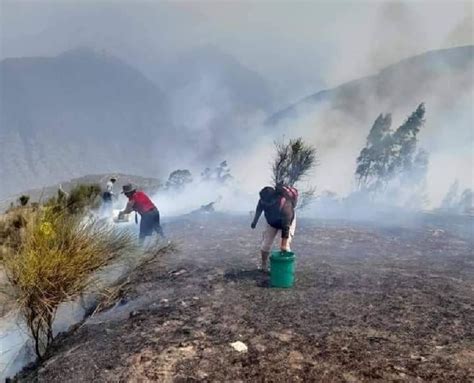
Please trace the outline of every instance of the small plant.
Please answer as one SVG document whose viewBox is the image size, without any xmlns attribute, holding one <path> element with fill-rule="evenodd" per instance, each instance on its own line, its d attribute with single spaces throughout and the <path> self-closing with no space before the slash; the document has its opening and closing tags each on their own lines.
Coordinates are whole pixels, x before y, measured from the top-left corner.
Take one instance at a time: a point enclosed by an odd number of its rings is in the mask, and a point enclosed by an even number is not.
<svg viewBox="0 0 474 383">
<path fill-rule="evenodd" d="M 30 199 L 30 196 L 26 195 L 21 195 L 18 200 L 18 202 L 19 202 L 22 207 L 23 205 L 23 207 L 27 205 Z"/>
<path fill-rule="evenodd" d="M 134 250 L 134 241 L 129 233 L 117 231 L 113 228 L 96 221 L 85 221 L 82 215 L 59 214 L 51 207 L 46 207 L 33 213 L 26 225 L 21 245 L 14 251 L 9 252 L 4 256 L 3 263 L 6 273 L 16 295 L 18 306 L 25 320 L 35 344 L 36 353 L 40 359 L 53 339 L 53 323 L 57 309 L 61 303 L 72 299 L 80 294 L 93 283 L 91 276 L 93 272 L 108 264 L 121 255 Z"/>
<path fill-rule="evenodd" d="M 315 148 L 305 143 L 301 137 L 296 139 L 291 139 L 288 143 L 280 142 L 275 142 L 276 153 L 272 168 L 273 174 L 273 180 L 276 185 L 281 184 L 293 186 L 299 181 L 301 181 L 313 167 L 317 165 L 316 152 Z"/>
<path fill-rule="evenodd" d="M 280 142 L 275 142 L 275 146 L 276 152 L 272 167 L 273 177 L 273 181 L 275 185 L 286 185 L 293 186 L 300 181 L 304 179 L 310 171 L 317 165 L 316 148 L 305 143 L 302 138 L 290 139 L 288 143 Z M 314 200 L 316 192 L 316 187 L 310 186 L 309 188 L 301 192 L 299 198 L 298 209 L 302 209 L 308 206 Z"/>
</svg>

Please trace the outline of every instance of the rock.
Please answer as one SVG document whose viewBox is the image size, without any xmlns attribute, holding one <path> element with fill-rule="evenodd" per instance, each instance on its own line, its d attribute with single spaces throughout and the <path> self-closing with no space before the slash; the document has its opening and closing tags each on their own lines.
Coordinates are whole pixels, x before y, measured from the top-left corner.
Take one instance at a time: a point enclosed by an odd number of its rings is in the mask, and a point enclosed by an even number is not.
<svg viewBox="0 0 474 383">
<path fill-rule="evenodd" d="M 173 270 L 169 272 L 169 275 L 173 277 L 177 277 L 186 273 L 187 273 L 187 270 L 183 268 L 175 270 Z"/>
<path fill-rule="evenodd" d="M 248 350 L 248 348 L 245 343 L 244 343 L 240 341 L 237 341 L 230 344 L 230 346 L 234 348 L 236 351 L 241 352 L 247 352 Z"/>
<path fill-rule="evenodd" d="M 266 348 L 264 345 L 260 344 L 256 344 L 255 347 L 256 350 L 261 353 L 265 352 Z"/>
<path fill-rule="evenodd" d="M 137 310 L 134 310 L 130 312 L 129 317 L 129 318 L 133 318 L 141 314 L 141 312 Z"/>
<path fill-rule="evenodd" d="M 411 354 L 410 357 L 412 360 L 416 360 L 422 362 L 426 362 L 427 360 L 427 358 L 423 357 L 423 356 Z"/>
</svg>

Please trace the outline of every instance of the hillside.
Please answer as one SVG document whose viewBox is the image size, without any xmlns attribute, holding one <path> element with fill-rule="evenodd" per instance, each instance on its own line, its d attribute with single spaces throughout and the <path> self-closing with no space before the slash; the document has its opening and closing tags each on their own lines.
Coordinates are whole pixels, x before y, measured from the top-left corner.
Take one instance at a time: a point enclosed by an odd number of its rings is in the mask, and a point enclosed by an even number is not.
<svg viewBox="0 0 474 383">
<path fill-rule="evenodd" d="M 273 115 L 265 122 L 274 135 L 301 136 L 311 142 L 318 148 L 320 164 L 314 181 L 322 187 L 343 195 L 353 191 L 355 161 L 364 145 L 371 126 L 379 114 L 392 113 L 392 129 L 396 129 L 424 101 L 426 109 L 425 123 L 419 134 L 419 146 L 429 153 L 429 168 L 427 180 L 428 201 L 433 206 L 437 206 L 453 182 L 458 179 L 464 188 L 472 187 L 472 147 L 474 143 L 472 102 L 474 95 L 474 45 L 457 48 L 438 50 L 407 59 L 385 68 L 375 75 L 359 79 L 313 94 Z"/>
<path fill-rule="evenodd" d="M 242 64 L 233 56 L 212 45 L 205 45 L 185 53 L 167 63 L 158 83 L 165 90 L 171 106 L 170 112 L 176 126 L 187 127 L 174 138 L 177 145 L 193 146 L 193 153 L 183 152 L 184 160 L 205 162 L 220 156 L 226 156 L 240 146 L 246 146 L 256 135 L 261 134 L 259 121 L 271 112 L 273 98 L 268 85 L 259 74 Z"/>
<path fill-rule="evenodd" d="M 385 68 L 375 75 L 355 80 L 330 89 L 323 90 L 311 95 L 288 107 L 272 115 L 266 122 L 271 125 L 282 123 L 293 118 L 305 116 L 324 106 L 349 114 L 357 119 L 364 119 L 374 116 L 378 111 L 372 107 L 377 106 L 380 111 L 390 111 L 412 106 L 417 103 L 430 98 L 434 90 L 440 90 L 442 86 L 445 91 L 435 95 L 446 99 L 453 94 L 461 96 L 466 92 L 472 91 L 473 81 L 474 45 L 455 48 L 432 51 L 414 57 L 408 58 Z"/>
<path fill-rule="evenodd" d="M 76 50 L 52 58 L 29 58 L 5 59 L 0 64 L 0 147 L 0 178 L 9 182 L 3 184 L 0 196 L 53 183 L 92 172 L 105 172 L 118 171 L 137 174 L 158 174 L 158 165 L 149 159 L 155 157 L 156 144 L 170 125 L 162 92 L 152 83 L 137 71 L 116 58 L 86 50 Z"/>
<path fill-rule="evenodd" d="M 116 57 L 84 48 L 67 52 L 55 57 L 10 58 L 0 62 L 0 164 L 0 178 L 10 180 L 0 191 L 0 198 L 29 189 L 92 173 L 122 172 L 146 176 L 162 176 L 177 167 L 192 166 L 205 167 L 252 139 L 259 124 L 251 123 L 256 115 L 263 115 L 269 112 L 272 99 L 264 81 L 254 72 L 239 63 L 235 58 L 210 46 L 189 52 L 176 61 L 167 63 L 167 69 L 160 81 L 164 91 L 137 70 Z"/>
<path fill-rule="evenodd" d="M 269 288 L 269 276 L 256 270 L 259 236 L 249 228 L 249 217 L 217 214 L 189 216 L 166 222 L 164 227 L 169 238 L 179 243 L 178 251 L 148 262 L 130 275 L 110 309 L 94 315 L 68 333 L 58 337 L 44 360 L 18 376 L 18 382 L 183 382 L 196 381 L 347 382 L 472 382 L 473 353 L 472 348 L 472 285 L 474 274 L 470 242 L 430 224 L 403 226 L 300 219 L 294 250 L 297 254 L 296 283 L 292 289 Z M 231 346 L 236 341 L 244 342 L 248 349 L 240 353 Z"/>
</svg>

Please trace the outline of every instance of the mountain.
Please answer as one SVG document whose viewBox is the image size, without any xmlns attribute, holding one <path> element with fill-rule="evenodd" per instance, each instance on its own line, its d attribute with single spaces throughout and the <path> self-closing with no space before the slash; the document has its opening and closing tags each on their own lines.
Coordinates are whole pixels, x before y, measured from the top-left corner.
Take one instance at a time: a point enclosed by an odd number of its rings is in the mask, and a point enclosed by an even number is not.
<svg viewBox="0 0 474 383">
<path fill-rule="evenodd" d="M 187 167 L 203 168 L 223 159 L 255 136 L 256 116 L 263 116 L 270 111 L 272 97 L 259 75 L 239 63 L 236 59 L 214 47 L 209 46 L 189 52 L 166 64 L 159 86 L 136 69 L 114 56 L 85 48 L 69 51 L 54 57 L 7 58 L 0 62 L 0 179 L 7 180 L 0 191 L 0 197 L 90 173 L 120 172 L 148 176 L 164 176 L 176 168 Z"/>
<path fill-rule="evenodd" d="M 474 55 L 474 45 L 431 51 L 414 57 L 408 58 L 385 68 L 375 75 L 355 80 L 330 89 L 319 91 L 272 115 L 266 122 L 271 125 L 279 124 L 286 120 L 310 114 L 324 105 L 331 109 L 351 114 L 354 118 L 363 119 L 373 116 L 377 111 L 372 110 L 373 105 L 378 105 L 381 111 L 390 111 L 415 105 L 413 104 L 428 99 L 434 91 L 440 92 L 435 95 L 448 98 L 452 92 L 461 93 L 472 88 Z"/>
<path fill-rule="evenodd" d="M 205 162 L 219 153 L 224 157 L 235 148 L 248 143 L 248 138 L 257 135 L 260 124 L 256 123 L 258 119 L 268 115 L 272 111 L 273 98 L 267 84 L 260 75 L 243 65 L 231 55 L 212 45 L 205 45 L 182 54 L 168 62 L 159 85 L 165 90 L 171 105 L 170 113 L 176 126 L 183 126 L 188 127 L 180 137 L 181 142 L 186 142 L 193 146 L 198 155 L 195 160 Z M 189 130 L 201 139 L 190 141 Z"/>
<path fill-rule="evenodd" d="M 379 73 L 315 93 L 269 117 L 266 121 L 267 129 L 276 137 L 303 137 L 317 147 L 320 165 L 316 170 L 314 182 L 326 189 L 345 194 L 353 190 L 355 161 L 366 141 L 367 135 L 374 121 L 380 113 L 392 113 L 392 129 L 401 125 L 420 103 L 424 102 L 426 107 L 425 123 L 418 136 L 419 146 L 430 154 L 427 181 L 428 200 L 433 204 L 439 203 L 451 184 L 457 179 L 466 187 L 473 187 L 473 173 L 472 150 L 474 143 L 474 132 L 472 128 L 474 121 L 473 107 L 474 91 L 474 45 L 433 51 L 406 59 L 383 69 Z"/>
<path fill-rule="evenodd" d="M 9 181 L 2 183 L 1 195 L 32 188 L 93 172 L 108 172 L 119 171 L 141 175 L 158 173 L 159 167 L 155 161 L 157 144 L 170 126 L 165 97 L 158 87 L 146 78 L 142 74 L 118 59 L 101 53 L 81 49 L 64 53 L 56 57 L 6 59 L 0 62 L 0 164 L 0 179 Z"/>
</svg>

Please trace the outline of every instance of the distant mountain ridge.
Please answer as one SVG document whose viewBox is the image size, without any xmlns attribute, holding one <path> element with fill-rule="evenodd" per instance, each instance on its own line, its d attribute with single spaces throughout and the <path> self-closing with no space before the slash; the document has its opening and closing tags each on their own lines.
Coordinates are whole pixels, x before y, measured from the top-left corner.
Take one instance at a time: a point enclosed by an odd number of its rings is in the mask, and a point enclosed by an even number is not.
<svg viewBox="0 0 474 383">
<path fill-rule="evenodd" d="M 407 59 L 383 69 L 377 74 L 313 94 L 266 119 L 266 127 L 260 124 L 271 110 L 272 100 L 265 83 L 256 72 L 242 65 L 231 56 L 210 46 L 184 54 L 170 67 L 161 83 L 165 90 L 123 61 L 102 52 L 82 49 L 67 52 L 55 57 L 10 58 L 0 62 L 0 178 L 3 182 L 0 191 L 0 198 L 87 174 L 118 172 L 143 176 L 164 177 L 173 169 L 185 167 L 205 167 L 235 151 L 251 146 L 256 137 L 265 134 L 276 138 L 287 134 L 308 136 L 323 151 L 335 146 L 352 147 L 352 152 L 347 151 L 347 158 L 355 158 L 354 137 L 361 144 L 372 122 L 379 113 L 393 112 L 405 117 L 421 102 L 427 101 L 430 130 L 450 125 L 449 116 L 463 114 L 461 125 L 467 125 L 469 116 L 465 103 L 472 94 L 473 80 L 474 47 L 470 46 L 433 51 Z M 447 137 L 456 144 L 472 142 L 468 132 Z M 334 160 L 327 157 L 325 167 Z"/>
<path fill-rule="evenodd" d="M 165 98 L 162 92 L 139 72 L 116 58 L 87 50 L 77 50 L 51 58 L 29 58 L 5 59 L 0 64 L 0 142 L 2 149 L 0 153 L 0 179 L 5 180 L 0 194 L 7 195 L 16 191 L 53 183 L 59 179 L 67 179 L 94 171 L 104 172 L 120 170 L 136 174 L 156 174 L 159 169 L 149 158 L 154 157 L 155 144 L 170 125 Z"/>
<path fill-rule="evenodd" d="M 408 104 L 407 100 L 422 100 L 426 93 L 425 83 L 436 82 L 436 77 L 441 77 L 450 73 L 471 71 L 474 63 L 474 45 L 460 47 L 431 51 L 412 57 L 404 59 L 397 63 L 384 68 L 374 75 L 354 80 L 330 89 L 326 89 L 310 95 L 280 111 L 275 113 L 267 119 L 267 124 L 274 125 L 279 123 L 286 119 L 294 118 L 306 113 L 300 109 L 310 110 L 311 108 L 326 102 L 336 109 L 345 109 L 349 100 L 355 104 L 351 109 L 364 104 L 364 96 L 378 99 L 381 104 L 385 104 L 394 110 L 404 104 Z M 409 79 L 404 83 L 401 79 Z"/>
<path fill-rule="evenodd" d="M 205 166 L 237 147 L 236 143 L 246 144 L 247 136 L 240 134 L 237 128 L 256 113 L 268 111 L 271 97 L 263 80 L 254 72 L 239 63 L 235 58 L 209 45 L 185 55 L 178 62 L 171 64 L 163 84 L 167 85 L 165 92 L 139 71 L 117 58 L 100 51 L 83 48 L 72 50 L 54 57 L 38 57 L 10 58 L 0 61 L 0 179 L 8 181 L 0 191 L 0 197 L 85 174 L 120 171 L 126 173 L 151 176 L 163 176 L 176 167 L 187 166 L 197 161 Z"/>
</svg>

